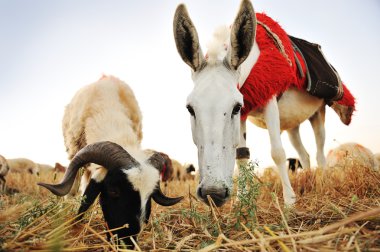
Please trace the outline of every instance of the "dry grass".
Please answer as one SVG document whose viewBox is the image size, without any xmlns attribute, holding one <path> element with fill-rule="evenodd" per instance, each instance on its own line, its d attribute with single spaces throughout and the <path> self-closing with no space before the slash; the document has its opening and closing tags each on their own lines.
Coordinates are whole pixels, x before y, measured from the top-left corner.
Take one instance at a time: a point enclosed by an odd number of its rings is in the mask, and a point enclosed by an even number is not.
<svg viewBox="0 0 380 252">
<path fill-rule="evenodd" d="M 196 250 L 205 251 L 250 251 L 254 250 L 275 251 L 380 251 L 380 173 L 358 166 L 343 169 L 315 170 L 305 170 L 291 175 L 291 181 L 298 198 L 295 209 L 284 209 L 282 202 L 282 191 L 279 179 L 275 173 L 267 171 L 260 178 L 254 177 L 253 182 L 246 190 L 254 190 L 253 201 L 240 201 L 235 195 L 223 208 L 209 207 L 198 201 L 194 195 L 197 182 L 172 182 L 163 189 L 170 196 L 185 195 L 185 199 L 175 206 L 166 208 L 153 204 L 152 213 L 149 223 L 139 235 L 136 250 L 146 251 L 150 250 L 159 251 L 177 250 L 184 251 Z M 38 179 L 26 174 L 8 174 L 9 187 L 17 188 L 21 193 L 1 196 L 0 209 L 0 248 L 6 251 L 35 250 L 60 251 L 127 251 L 106 240 L 106 230 L 98 204 L 88 211 L 84 220 L 80 223 L 72 223 L 79 205 L 79 199 L 64 200 L 53 196 L 45 190 L 36 186 Z M 40 180 L 53 182 L 53 176 L 49 175 Z"/>
</svg>

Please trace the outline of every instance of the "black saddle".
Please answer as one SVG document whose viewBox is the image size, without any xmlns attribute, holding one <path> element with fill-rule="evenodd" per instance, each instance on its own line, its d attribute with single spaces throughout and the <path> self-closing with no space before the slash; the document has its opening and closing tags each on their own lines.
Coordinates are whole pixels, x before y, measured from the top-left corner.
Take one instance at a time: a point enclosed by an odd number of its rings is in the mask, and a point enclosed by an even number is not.
<svg viewBox="0 0 380 252">
<path fill-rule="evenodd" d="M 307 86 L 306 91 L 310 94 L 317 97 L 322 98 L 330 105 L 334 101 L 342 99 L 343 95 L 343 87 L 342 82 L 337 72 L 333 66 L 327 61 L 322 52 L 320 45 L 313 43 L 307 41 L 302 39 L 291 36 L 289 36 L 293 46 L 294 51 L 297 52 L 298 51 L 302 56 L 306 65 Z M 298 69 L 302 77 L 303 72 L 300 64 L 297 57 L 295 57 Z"/>
</svg>

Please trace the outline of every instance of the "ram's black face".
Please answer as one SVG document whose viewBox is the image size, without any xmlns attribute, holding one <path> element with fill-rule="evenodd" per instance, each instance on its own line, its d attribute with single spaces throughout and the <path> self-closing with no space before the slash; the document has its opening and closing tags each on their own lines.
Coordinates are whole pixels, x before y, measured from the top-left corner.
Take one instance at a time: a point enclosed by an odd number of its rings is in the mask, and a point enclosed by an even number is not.
<svg viewBox="0 0 380 252">
<path fill-rule="evenodd" d="M 155 153 L 148 158 L 146 163 L 142 165 L 127 152 L 124 148 L 117 144 L 108 141 L 104 141 L 87 145 L 76 154 L 70 163 L 61 182 L 57 184 L 37 183 L 41 186 L 44 187 L 56 195 L 63 196 L 69 193 L 73 185 L 79 169 L 89 163 L 93 163 L 103 167 L 92 173 L 92 178 L 86 188 L 82 202 L 78 212 L 78 218 L 81 218 L 83 213 L 91 206 L 100 193 L 100 202 L 105 220 L 111 232 L 117 235 L 119 239 L 122 239 L 127 246 L 133 247 L 131 236 L 135 238 L 140 231 L 144 220 L 146 223 L 149 218 L 151 207 L 151 198 L 157 203 L 163 206 L 171 206 L 176 204 L 184 198 L 182 197 L 171 198 L 164 195 L 160 189 L 159 180 L 159 171 L 161 171 L 164 161 L 160 154 Z"/>
<path fill-rule="evenodd" d="M 149 198 L 146 203 L 142 206 L 141 198 L 139 192 L 134 190 L 133 186 L 127 178 L 127 176 L 122 169 L 120 169 L 109 171 L 102 182 L 98 183 L 93 180 L 91 180 L 84 194 L 85 198 L 79 211 L 80 213 L 86 211 L 98 194 L 100 193 L 100 204 L 103 212 L 104 218 L 108 226 L 109 230 L 118 229 L 114 231 L 111 231 L 114 236 L 116 233 L 118 238 L 123 240 L 126 245 L 133 247 L 133 243 L 130 239 L 131 235 L 137 242 L 136 236 L 141 230 L 142 221 L 146 222 L 149 218 L 150 212 L 150 207 L 151 203 Z"/>
</svg>

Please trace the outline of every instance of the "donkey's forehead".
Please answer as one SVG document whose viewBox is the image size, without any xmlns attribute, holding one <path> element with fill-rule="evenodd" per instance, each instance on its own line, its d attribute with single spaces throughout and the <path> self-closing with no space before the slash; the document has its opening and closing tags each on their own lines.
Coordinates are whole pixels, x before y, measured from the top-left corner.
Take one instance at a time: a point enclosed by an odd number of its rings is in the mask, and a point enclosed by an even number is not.
<svg viewBox="0 0 380 252">
<path fill-rule="evenodd" d="M 232 78 L 234 79 L 238 77 L 238 73 L 230 68 L 227 62 L 223 60 L 218 60 L 212 63 L 211 63 L 206 60 L 202 65 L 202 69 L 196 72 L 193 72 L 193 78 L 194 82 L 201 80 L 205 78 Z"/>
<path fill-rule="evenodd" d="M 220 65 L 206 66 L 201 72 L 193 74 L 194 88 L 188 97 L 187 102 L 192 103 L 204 102 L 206 101 L 210 103 L 218 102 L 219 103 L 223 101 L 230 102 L 242 102 L 243 97 L 242 96 L 238 89 L 238 76 L 236 71 L 231 71 L 226 67 L 221 64 Z"/>
</svg>

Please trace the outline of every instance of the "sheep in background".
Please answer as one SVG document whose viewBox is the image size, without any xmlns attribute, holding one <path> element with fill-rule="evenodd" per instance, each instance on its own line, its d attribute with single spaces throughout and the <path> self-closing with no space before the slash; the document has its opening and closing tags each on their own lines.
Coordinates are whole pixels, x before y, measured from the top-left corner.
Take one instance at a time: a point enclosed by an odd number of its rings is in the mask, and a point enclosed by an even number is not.
<svg viewBox="0 0 380 252">
<path fill-rule="evenodd" d="M 337 167 L 342 168 L 359 166 L 372 168 L 373 169 L 377 169 L 373 153 L 367 148 L 357 143 L 346 143 L 342 144 L 336 148 L 329 151 L 326 159 L 327 163 L 327 167 Z"/>
<path fill-rule="evenodd" d="M 29 159 L 25 158 L 15 158 L 13 159 L 7 159 L 10 168 L 10 172 L 14 172 L 18 173 L 29 172 L 29 173 L 34 175 L 39 176 L 46 173 L 53 172 L 65 172 L 65 170 L 63 166 L 57 166 L 57 162 L 54 168 L 53 166 L 46 164 L 36 163 L 33 161 Z"/>
<path fill-rule="evenodd" d="M 5 192 L 6 187 L 5 183 L 6 184 L 5 176 L 7 175 L 9 170 L 9 166 L 6 159 L 1 155 L 0 156 L 0 193 Z"/>
<path fill-rule="evenodd" d="M 173 174 L 171 179 L 172 181 L 175 180 L 183 181 L 190 180 L 194 180 L 195 176 L 195 167 L 191 164 L 186 164 L 182 165 L 181 163 L 176 160 L 172 159 L 173 170 Z"/>
<path fill-rule="evenodd" d="M 39 174 L 49 172 L 55 172 L 55 168 L 52 166 L 47 164 L 43 164 L 37 163 L 37 165 L 36 163 Z"/>
<path fill-rule="evenodd" d="M 376 153 L 375 155 L 374 153 L 374 157 L 376 164 L 377 162 L 376 167 L 375 169 L 377 170 L 380 170 L 380 153 Z"/>
<path fill-rule="evenodd" d="M 64 173 L 66 170 L 66 168 L 60 164 L 56 162 L 54 167 L 50 165 L 46 164 L 36 163 L 39 174 L 43 173 L 54 172 L 60 172 Z"/>
<path fill-rule="evenodd" d="M 12 159 L 7 159 L 8 164 L 10 169 L 10 172 L 14 172 L 19 173 L 28 172 L 31 174 L 39 176 L 39 169 L 37 164 L 31 160 L 26 158 L 14 158 Z"/>
<path fill-rule="evenodd" d="M 143 223 L 148 221 L 151 209 L 151 198 L 161 205 L 168 206 L 178 203 L 183 197 L 169 198 L 162 193 L 159 183 L 159 175 L 165 163 L 164 158 L 156 152 L 149 156 L 140 147 L 142 136 L 142 116 L 134 94 L 128 85 L 113 76 L 104 76 L 98 81 L 84 87 L 77 92 L 66 108 L 63 119 L 63 127 L 64 141 L 71 161 L 61 183 L 57 185 L 41 184 L 55 194 L 61 196 L 68 194 L 71 189 L 80 168 L 86 166 L 81 182 L 81 192 L 84 196 L 77 214 L 81 216 L 92 205 L 99 194 L 100 202 L 105 220 L 109 229 L 116 229 L 112 233 L 122 239 L 126 245 L 133 246 L 130 235 L 136 240 L 136 236 L 140 231 Z M 124 226 L 128 223 L 129 227 Z"/>
<path fill-rule="evenodd" d="M 287 159 L 288 163 L 288 169 L 291 170 L 293 171 L 291 172 L 295 172 L 298 168 L 302 169 L 302 165 L 299 159 L 295 158 L 289 158 Z"/>
</svg>

